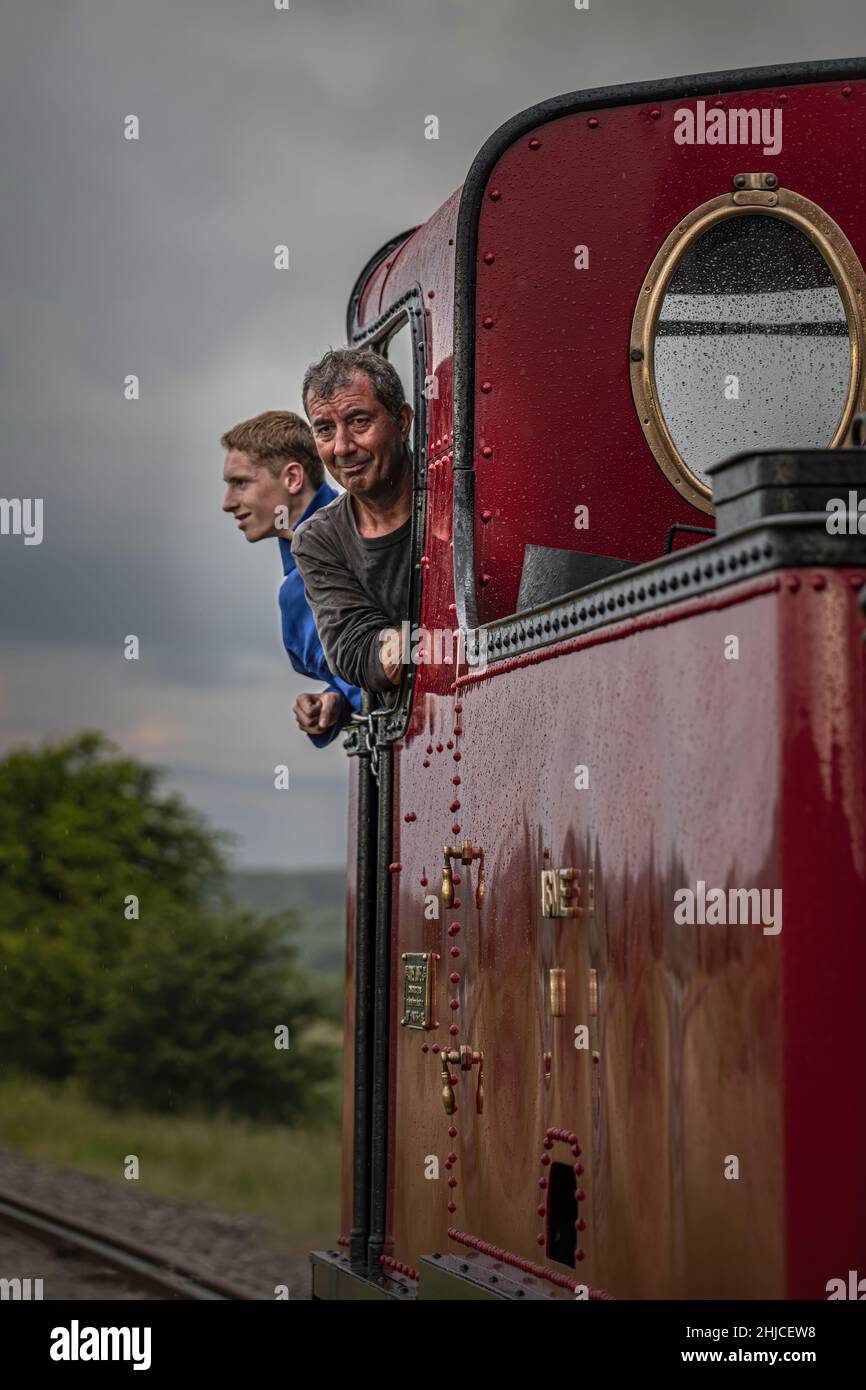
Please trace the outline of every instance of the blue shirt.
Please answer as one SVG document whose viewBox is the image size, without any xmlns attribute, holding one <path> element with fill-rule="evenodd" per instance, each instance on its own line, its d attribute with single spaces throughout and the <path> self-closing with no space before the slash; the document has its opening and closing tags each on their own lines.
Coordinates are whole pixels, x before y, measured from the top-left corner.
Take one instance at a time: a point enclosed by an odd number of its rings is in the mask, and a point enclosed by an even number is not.
<svg viewBox="0 0 866 1390">
<path fill-rule="evenodd" d="M 337 721 L 323 733 L 308 736 L 316 747 L 327 746 L 354 713 L 359 713 L 361 708 L 361 691 L 331 673 L 327 665 L 312 613 L 306 599 L 303 582 L 291 552 L 291 540 L 278 537 L 285 577 L 279 591 L 283 642 L 293 668 L 299 674 L 327 682 L 326 692 L 340 694 L 342 701 Z M 338 496 L 337 491 L 324 481 L 313 497 L 297 525 Z"/>
</svg>

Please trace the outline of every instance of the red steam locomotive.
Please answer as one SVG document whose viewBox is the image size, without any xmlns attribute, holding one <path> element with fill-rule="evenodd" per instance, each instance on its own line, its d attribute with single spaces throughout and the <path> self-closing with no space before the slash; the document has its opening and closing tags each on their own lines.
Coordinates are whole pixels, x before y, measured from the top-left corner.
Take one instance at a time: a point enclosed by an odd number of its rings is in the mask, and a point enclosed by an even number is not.
<svg viewBox="0 0 866 1390">
<path fill-rule="evenodd" d="M 347 931 L 342 1231 L 332 1250 L 312 1255 L 314 1298 L 822 1298 L 866 1260 L 866 1117 L 859 1076 L 866 1045 L 864 590 L 866 575 L 866 456 L 858 414 L 866 403 L 866 195 L 853 156 L 866 145 L 866 58 L 700 76 L 578 93 L 546 101 L 508 121 L 481 149 L 463 186 L 424 225 L 389 242 L 362 270 L 348 306 L 348 341 L 381 349 L 400 369 L 415 405 L 412 628 L 423 634 L 458 634 L 464 645 L 449 662 L 447 642 L 407 668 L 398 703 L 358 721 L 346 741 L 352 764 Z"/>
</svg>

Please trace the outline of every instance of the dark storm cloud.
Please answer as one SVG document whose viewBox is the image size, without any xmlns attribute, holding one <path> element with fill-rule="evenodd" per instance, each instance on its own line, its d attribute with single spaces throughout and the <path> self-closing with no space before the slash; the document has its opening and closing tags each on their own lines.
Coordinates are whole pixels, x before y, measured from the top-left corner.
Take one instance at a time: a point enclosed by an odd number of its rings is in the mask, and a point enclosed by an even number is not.
<svg viewBox="0 0 866 1390">
<path fill-rule="evenodd" d="M 238 420 L 268 407 L 299 407 L 298 385 L 307 361 L 341 339 L 346 299 L 359 268 L 387 236 L 428 217 L 461 182 L 479 146 L 499 123 L 534 100 L 584 86 L 763 62 L 850 54 L 862 46 L 860 0 L 818 6 L 684 0 L 591 0 L 591 10 L 577 13 L 569 0 L 356 0 L 293 0 L 289 13 L 275 12 L 268 0 L 32 0 L 5 13 L 0 61 L 0 120 L 5 158 L 2 239 L 4 312 L 0 350 L 0 494 L 45 498 L 44 543 L 31 548 L 8 536 L 0 541 L 0 658 L 18 678 L 2 709 L 2 739 L 38 735 L 30 703 L 21 703 L 29 670 L 46 683 L 38 708 L 46 729 L 77 729 L 97 703 L 108 730 L 127 728 L 129 680 L 112 659 L 126 633 L 140 635 L 151 699 L 158 708 L 194 692 L 202 721 L 226 718 L 225 694 L 236 692 L 239 712 L 250 701 L 250 672 L 283 672 L 274 597 L 280 571 L 275 545 L 249 547 L 220 513 L 221 432 Z M 258 695 L 257 720 L 274 724 L 312 776 L 333 774 L 290 730 L 288 689 Z M 190 762 L 182 713 L 173 727 L 175 763 Z M 123 140 L 122 119 L 132 112 L 142 121 L 139 142 Z M 129 372 L 141 377 L 141 400 L 123 401 L 123 380 Z M 273 270 L 274 244 L 290 247 L 291 271 Z M 440 140 L 424 140 L 424 117 L 439 115 Z M 214 767 L 223 755 L 217 740 L 202 759 Z M 237 828 L 251 824 L 238 794 Z M 103 684 L 88 697 L 88 677 Z"/>
</svg>

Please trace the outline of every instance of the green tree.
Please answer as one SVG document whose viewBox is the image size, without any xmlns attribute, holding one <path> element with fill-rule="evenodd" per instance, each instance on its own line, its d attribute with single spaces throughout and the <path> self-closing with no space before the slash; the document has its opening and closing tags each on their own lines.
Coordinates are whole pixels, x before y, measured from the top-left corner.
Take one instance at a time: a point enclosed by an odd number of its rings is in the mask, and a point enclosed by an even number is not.
<svg viewBox="0 0 866 1390">
<path fill-rule="evenodd" d="M 65 741 L 12 752 L 0 762 L 0 1067 L 60 1078 L 82 1071 L 95 1094 L 113 1103 L 170 1108 L 222 1108 L 253 1116 L 290 1119 L 305 1112 L 316 1084 L 333 1070 L 333 1052 L 319 1049 L 301 1062 L 301 1031 L 322 1013 L 319 999 L 296 965 L 295 949 L 285 925 L 231 912 L 226 895 L 225 837 L 177 796 L 161 792 L 159 771 L 131 759 L 96 732 Z M 287 1053 L 274 1048 L 273 1028 L 288 1025 L 293 1046 Z M 124 907 L 133 896 L 139 900 L 139 918 Z"/>
<path fill-rule="evenodd" d="M 322 1015 L 318 994 L 296 967 L 293 948 L 286 941 L 285 924 L 269 919 L 257 922 L 248 914 L 191 916 L 166 915 L 154 931 L 140 936 L 131 946 L 110 985 L 105 1013 L 90 1031 L 81 1055 L 81 1072 L 94 1097 L 117 1106 L 188 1112 L 226 1111 L 258 1120 L 269 1119 L 294 1123 L 322 1106 L 321 1084 L 332 1079 L 334 1050 L 303 1040 L 306 1029 Z M 276 1046 L 275 1029 L 288 1029 L 288 1048 Z"/>
<path fill-rule="evenodd" d="M 194 909 L 221 892 L 226 870 L 221 847 L 225 840 L 178 796 L 159 793 L 160 773 L 124 755 L 98 733 L 87 732 L 67 741 L 11 751 L 0 763 L 0 1062 L 58 1078 L 73 1071 L 80 1034 L 103 1009 L 108 978 L 142 924 L 126 917 L 123 905 L 131 894 L 138 898 L 142 917 L 153 922 L 170 907 Z"/>
<path fill-rule="evenodd" d="M 177 795 L 159 792 L 160 772 L 125 755 L 99 733 L 88 732 L 63 742 L 10 752 L 0 763 L 0 881 L 6 894 L 20 894 L 29 906 L 36 897 L 59 910 L 82 906 L 92 913 L 105 906 L 111 916 L 126 894 L 151 891 L 178 903 L 197 904 L 226 877 L 222 846 L 230 838 L 214 830 Z"/>
</svg>

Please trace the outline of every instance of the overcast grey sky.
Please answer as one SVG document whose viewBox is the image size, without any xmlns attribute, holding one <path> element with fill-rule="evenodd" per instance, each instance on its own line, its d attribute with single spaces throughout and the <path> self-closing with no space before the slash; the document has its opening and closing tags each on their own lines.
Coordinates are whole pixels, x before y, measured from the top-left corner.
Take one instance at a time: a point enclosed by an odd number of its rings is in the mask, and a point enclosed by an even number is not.
<svg viewBox="0 0 866 1390">
<path fill-rule="evenodd" d="M 295 729 L 290 705 L 310 683 L 294 676 L 281 647 L 276 602 L 280 568 L 276 542 L 249 546 L 221 513 L 221 432 L 262 409 L 299 408 L 298 385 L 307 362 L 342 339 L 346 299 L 360 266 L 389 236 L 428 217 L 462 181 L 479 146 L 509 115 L 545 97 L 590 86 L 764 63 L 856 55 L 865 49 L 863 0 L 591 0 L 588 12 L 565 0 L 296 0 L 286 13 L 268 0 L 2 0 L 0 124 L 4 161 L 0 248 L 4 309 L 0 331 L 1 495 L 44 498 L 44 541 L 38 547 L 0 536 L 0 749 L 94 726 L 170 773 L 170 781 L 220 825 L 241 835 L 238 863 L 287 867 L 338 864 L 344 859 L 347 766 L 340 746 L 316 752 Z M 290 792 L 273 791 L 273 767 L 283 761 L 291 768 Z M 125 402 L 122 383 L 129 372 L 141 377 L 141 400 Z M 139 662 L 123 660 L 123 638 L 134 632 L 142 642 Z M 123 118 L 133 112 L 142 124 L 138 142 L 123 139 Z M 275 244 L 290 245 L 291 271 L 273 269 Z M 440 117 L 439 141 L 423 138 L 427 114 Z"/>
</svg>

